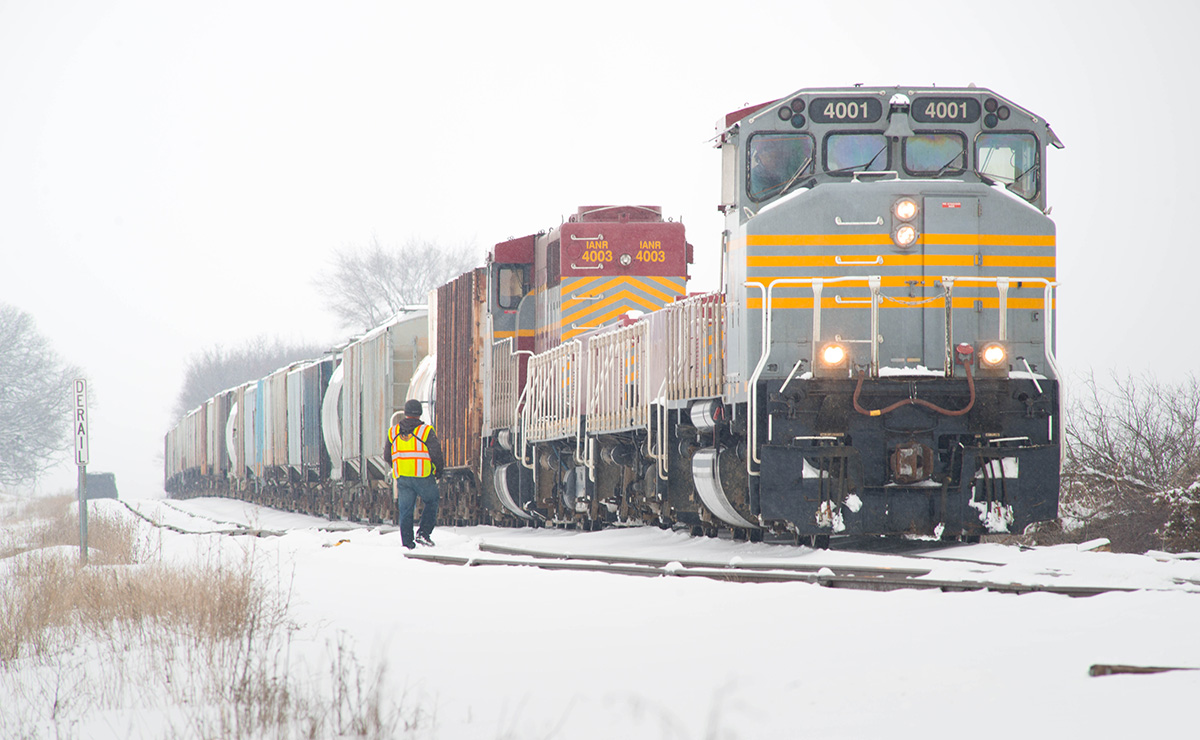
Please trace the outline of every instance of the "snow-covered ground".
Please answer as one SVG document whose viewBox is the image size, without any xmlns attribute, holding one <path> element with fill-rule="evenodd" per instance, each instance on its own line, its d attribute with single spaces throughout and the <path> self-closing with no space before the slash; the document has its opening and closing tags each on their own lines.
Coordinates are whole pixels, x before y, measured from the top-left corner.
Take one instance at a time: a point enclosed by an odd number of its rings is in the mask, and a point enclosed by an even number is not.
<svg viewBox="0 0 1200 740">
<path fill-rule="evenodd" d="M 1074 545 L 1031 550 L 989 545 L 956 548 L 921 560 L 936 578 L 1097 585 L 1139 588 L 1084 598 L 1045 594 L 954 593 L 908 590 L 881 592 L 832 589 L 804 583 L 738 584 L 695 578 L 647 578 L 526 568 L 446 566 L 407 558 L 393 528 L 350 527 L 220 499 L 131 502 L 145 517 L 177 529 L 157 528 L 162 555 L 181 560 L 252 547 L 281 574 L 278 582 L 291 589 L 290 613 L 315 641 L 342 633 L 362 660 L 385 662 L 393 693 L 433 716 L 419 736 L 433 738 L 921 738 L 960 735 L 985 738 L 1188 737 L 1199 731 L 1190 703 L 1200 692 L 1200 671 L 1089 677 L 1092 664 L 1200 667 L 1200 561 L 1079 551 Z M 606 552 L 727 563 L 731 560 L 913 566 L 912 558 L 701 539 L 650 528 L 589 533 L 473 527 L 436 529 L 434 552 L 471 555 L 481 542 L 586 553 Z M 79 735 L 98 738 L 137 725 L 108 718 Z M 238 525 L 285 533 L 279 537 L 226 536 Z M 125 510 L 120 502 L 96 503 Z"/>
</svg>

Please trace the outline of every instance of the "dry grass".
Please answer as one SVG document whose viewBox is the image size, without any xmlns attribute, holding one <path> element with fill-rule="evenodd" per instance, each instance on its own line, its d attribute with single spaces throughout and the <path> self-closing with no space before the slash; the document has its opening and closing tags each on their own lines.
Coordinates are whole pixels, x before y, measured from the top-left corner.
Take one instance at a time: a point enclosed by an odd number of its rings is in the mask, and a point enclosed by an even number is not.
<svg viewBox="0 0 1200 740">
<path fill-rule="evenodd" d="M 78 520 L 69 500 L 42 500 L 7 522 L 0 555 L 0 707 L 0 737 L 56 736 L 96 711 L 137 710 L 126 714 L 146 723 L 126 734 L 148 737 L 243 738 L 402 737 L 427 728 L 428 719 L 387 699 L 383 666 L 368 672 L 342 640 L 325 648 L 325 670 L 294 672 L 293 646 L 300 627 L 288 621 L 288 587 L 270 581 L 261 554 L 251 547 L 231 564 L 215 553 L 204 563 L 171 567 L 155 556 L 138 523 L 131 516 L 89 514 L 89 566 L 79 567 Z"/>
<path fill-rule="evenodd" d="M 24 556 L 14 565 L 4 591 L 4 604 L 0 608 L 0 665 L 20 657 L 36 657 L 51 653 L 59 646 L 63 632 L 69 631 L 77 638 L 93 637 L 109 638 L 118 630 L 124 633 L 155 630 L 186 634 L 197 643 L 236 639 L 262 620 L 257 610 L 266 602 L 263 585 L 255 579 L 250 563 L 231 569 L 206 565 L 187 569 L 171 568 L 158 563 L 126 568 L 80 567 L 74 556 L 59 552 L 43 555 Z"/>
<path fill-rule="evenodd" d="M 28 551 L 60 546 L 78 547 L 80 536 L 76 502 L 74 496 L 63 495 L 24 500 L 12 516 L 5 517 L 5 529 L 0 532 L 0 560 Z M 88 525 L 88 542 L 90 557 L 97 557 L 97 565 L 140 562 L 146 555 L 146 541 L 140 537 L 137 523 L 131 517 L 100 514 L 93 505 L 89 510 Z"/>
</svg>

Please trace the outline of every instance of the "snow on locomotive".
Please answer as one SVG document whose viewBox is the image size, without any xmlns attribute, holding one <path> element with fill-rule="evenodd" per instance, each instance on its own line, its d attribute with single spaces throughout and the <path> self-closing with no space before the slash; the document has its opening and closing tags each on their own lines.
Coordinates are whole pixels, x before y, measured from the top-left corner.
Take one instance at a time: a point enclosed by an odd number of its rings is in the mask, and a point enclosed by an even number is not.
<svg viewBox="0 0 1200 740">
<path fill-rule="evenodd" d="M 688 297 L 685 284 L 692 255 L 681 224 L 663 219 L 658 207 L 586 207 L 555 229 L 495 245 L 486 264 L 441 287 L 425 315 L 401 317 L 327 359 L 297 366 L 208 402 L 167 436 L 167 490 L 183 495 L 200 490 L 235 490 L 280 505 L 357 518 L 383 519 L 391 508 L 382 430 L 408 395 L 429 403 L 448 458 L 441 511 L 444 521 L 596 527 L 614 523 L 682 524 L 709 534 L 722 525 L 753 539 L 770 529 L 818 539 L 834 533 L 974 535 L 1013 530 L 1057 517 L 1059 452 L 1058 374 L 1054 358 L 1055 230 L 1046 213 L 1046 148 L 1061 145 L 1044 121 L 985 88 L 852 88 L 806 90 L 726 116 L 718 136 L 723 164 L 722 290 Z M 318 424 L 326 445 L 303 463 L 304 444 L 288 445 L 287 434 L 313 437 Z M 328 378 L 319 413 L 310 411 L 322 378 Z M 226 454 L 215 435 L 199 428 L 227 428 Z M 301 384 L 304 372 L 316 377 L 316 392 Z"/>
</svg>

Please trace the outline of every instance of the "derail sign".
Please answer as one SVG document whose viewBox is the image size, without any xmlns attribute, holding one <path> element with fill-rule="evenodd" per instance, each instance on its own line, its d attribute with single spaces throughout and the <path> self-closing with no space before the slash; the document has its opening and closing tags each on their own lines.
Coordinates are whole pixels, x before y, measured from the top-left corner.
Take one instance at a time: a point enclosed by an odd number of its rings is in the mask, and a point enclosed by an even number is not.
<svg viewBox="0 0 1200 740">
<path fill-rule="evenodd" d="M 87 411 L 87 384 L 85 379 L 77 379 L 74 383 L 75 407 L 73 423 L 75 438 L 75 454 L 77 466 L 85 466 L 88 462 Z"/>
</svg>

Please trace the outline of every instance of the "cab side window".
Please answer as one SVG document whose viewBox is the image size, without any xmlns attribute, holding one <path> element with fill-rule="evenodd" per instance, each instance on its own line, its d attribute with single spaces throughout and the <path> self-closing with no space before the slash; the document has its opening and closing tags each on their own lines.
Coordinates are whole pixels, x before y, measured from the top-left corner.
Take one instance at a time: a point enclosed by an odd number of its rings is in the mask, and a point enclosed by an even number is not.
<svg viewBox="0 0 1200 740">
<path fill-rule="evenodd" d="M 496 292 L 498 306 L 502 309 L 509 310 L 515 310 L 518 306 L 526 291 L 525 286 L 525 267 L 518 265 L 503 265 L 498 269 Z"/>
<path fill-rule="evenodd" d="M 1037 138 L 1031 134 L 1019 133 L 983 133 L 976 137 L 976 168 L 979 173 L 1004 184 L 1009 190 L 1030 201 L 1037 196 L 1040 188 L 1040 165 Z"/>
</svg>

